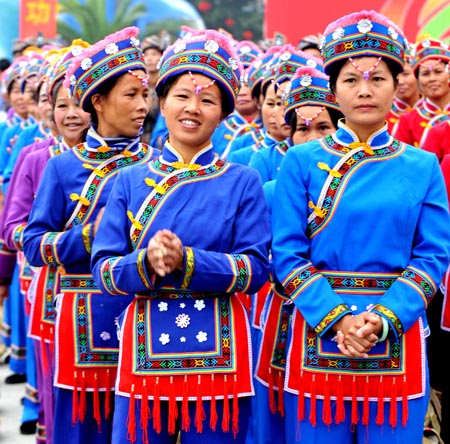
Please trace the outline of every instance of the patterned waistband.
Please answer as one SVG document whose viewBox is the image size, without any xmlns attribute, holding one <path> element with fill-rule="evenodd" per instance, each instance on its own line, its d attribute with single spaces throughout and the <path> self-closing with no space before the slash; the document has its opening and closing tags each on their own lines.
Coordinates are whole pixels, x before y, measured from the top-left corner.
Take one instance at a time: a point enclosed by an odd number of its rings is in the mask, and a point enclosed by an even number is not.
<svg viewBox="0 0 450 444">
<path fill-rule="evenodd" d="M 91 275 L 85 275 L 87 276 L 80 275 L 65 275 L 61 277 L 60 284 L 61 292 L 66 293 L 102 293 L 95 282 Z"/>
</svg>

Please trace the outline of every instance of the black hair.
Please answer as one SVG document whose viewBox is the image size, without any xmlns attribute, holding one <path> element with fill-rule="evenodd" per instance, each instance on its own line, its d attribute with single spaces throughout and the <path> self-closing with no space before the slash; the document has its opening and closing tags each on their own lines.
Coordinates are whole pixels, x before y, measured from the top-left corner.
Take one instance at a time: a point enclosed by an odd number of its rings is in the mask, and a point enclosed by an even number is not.
<svg viewBox="0 0 450 444">
<path fill-rule="evenodd" d="M 334 63 L 330 66 L 328 76 L 329 74 L 329 81 L 331 92 L 335 93 L 336 88 L 336 84 L 338 76 L 343 66 L 347 63 L 348 59 L 343 59 Z M 390 72 L 393 77 L 394 83 L 394 87 L 397 87 L 398 81 L 397 77 L 403 70 L 399 65 L 399 64 L 388 59 L 383 59 L 387 65 Z M 371 58 L 373 56 L 367 55 Z"/>
<path fill-rule="evenodd" d="M 184 72 L 175 75 L 170 77 L 161 85 L 156 89 L 157 94 L 160 100 L 164 99 L 168 96 L 169 92 L 173 85 L 177 82 L 179 78 Z M 224 90 L 220 83 L 216 82 L 221 94 L 221 106 L 223 117 L 225 117 L 232 113 L 234 109 L 234 105 L 231 105 L 226 99 L 227 95 Z"/>
<path fill-rule="evenodd" d="M 339 120 L 344 118 L 345 117 L 341 111 L 331 107 L 324 105 L 329 114 L 332 123 L 335 129 L 336 128 L 337 129 Z M 297 114 L 298 113 L 294 112 L 291 115 L 290 122 L 289 122 L 291 129 L 291 137 L 293 136 L 297 129 Z"/>
<path fill-rule="evenodd" d="M 0 72 L 2 72 L 6 70 L 11 64 L 12 63 L 8 60 L 10 59 L 2 58 L 0 60 Z"/>
<path fill-rule="evenodd" d="M 84 110 L 90 114 L 91 121 L 93 125 L 98 125 L 98 117 L 95 109 L 92 103 L 91 99 L 93 94 L 98 94 L 103 96 L 107 96 L 114 87 L 121 76 L 120 76 L 115 76 L 107 79 L 101 82 L 96 88 L 94 92 L 91 96 L 88 101 L 86 101 L 84 105 L 85 109 Z M 56 97 L 56 92 L 55 95 Z"/>
</svg>

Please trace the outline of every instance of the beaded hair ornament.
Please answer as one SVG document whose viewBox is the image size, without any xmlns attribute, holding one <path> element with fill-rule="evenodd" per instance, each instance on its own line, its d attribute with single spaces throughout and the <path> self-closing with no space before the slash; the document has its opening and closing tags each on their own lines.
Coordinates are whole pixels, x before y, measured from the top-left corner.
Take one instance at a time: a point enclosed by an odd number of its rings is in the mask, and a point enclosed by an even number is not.
<svg viewBox="0 0 450 444">
<path fill-rule="evenodd" d="M 294 111 L 305 120 L 305 125 L 309 126 L 314 119 L 318 117 L 325 108 L 331 108 L 339 110 L 339 106 L 336 99 L 329 86 L 329 79 L 327 75 L 317 69 L 308 67 L 300 67 L 295 73 L 292 79 L 288 84 L 288 90 L 284 100 L 285 113 L 284 116 L 286 123 L 290 123 L 291 117 Z M 303 106 L 317 106 L 321 108 L 316 115 L 312 117 L 304 117 L 296 110 Z"/>
<path fill-rule="evenodd" d="M 83 50 L 81 54 L 73 60 L 67 70 L 64 83 L 64 86 L 70 89 L 71 93 L 82 109 L 86 111 L 90 98 L 96 91 L 98 86 L 106 80 L 137 70 L 142 70 L 146 73 L 146 67 L 139 39 L 137 37 L 140 30 L 136 27 L 129 27 L 108 36 L 104 39 Z"/>
<path fill-rule="evenodd" d="M 325 73 L 329 74 L 331 66 L 338 61 L 351 59 L 354 61 L 357 57 L 370 56 L 392 61 L 403 69 L 405 53 L 408 43 L 402 31 L 397 25 L 381 14 L 374 11 L 363 10 L 343 17 L 328 25 L 321 39 L 320 47 L 324 61 L 324 67 Z"/>
<path fill-rule="evenodd" d="M 193 34 L 189 33 L 184 37 L 179 39 L 164 52 L 159 63 L 159 77 L 155 88 L 156 92 L 160 95 L 168 79 L 175 76 L 189 73 L 191 79 L 195 86 L 196 92 L 199 93 L 205 88 L 212 85 L 212 81 L 220 87 L 224 94 L 223 99 L 225 107 L 230 112 L 234 109 L 236 98 L 240 88 L 240 80 L 244 69 L 231 39 L 222 33 L 214 30 L 204 30 Z M 195 82 L 194 73 L 202 74 L 212 79 L 209 84 L 202 86 Z"/>
</svg>

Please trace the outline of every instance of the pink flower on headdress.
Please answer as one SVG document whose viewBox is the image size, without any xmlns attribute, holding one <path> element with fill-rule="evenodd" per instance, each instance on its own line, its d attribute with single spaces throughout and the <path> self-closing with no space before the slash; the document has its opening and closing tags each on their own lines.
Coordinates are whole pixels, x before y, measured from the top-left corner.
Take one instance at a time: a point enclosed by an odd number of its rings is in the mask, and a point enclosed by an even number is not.
<svg viewBox="0 0 450 444">
<path fill-rule="evenodd" d="M 306 65 L 312 68 L 316 68 L 318 64 L 317 61 L 311 58 L 308 58 L 306 62 Z"/>
</svg>

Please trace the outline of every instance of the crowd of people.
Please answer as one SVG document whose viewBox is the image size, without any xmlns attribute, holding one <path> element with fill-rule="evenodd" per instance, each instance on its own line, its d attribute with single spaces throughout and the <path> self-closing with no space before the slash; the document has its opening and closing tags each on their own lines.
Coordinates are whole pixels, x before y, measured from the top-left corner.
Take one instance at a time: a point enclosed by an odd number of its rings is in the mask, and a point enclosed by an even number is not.
<svg viewBox="0 0 450 444">
<path fill-rule="evenodd" d="M 165 33 L 143 37 L 137 27 L 128 27 L 90 43 L 78 38 L 68 46 L 23 47 L 1 73 L 5 116 L 0 124 L 0 301 L 3 307 L 2 338 L 11 372 L 5 384 L 26 383 L 20 432 L 36 435 L 36 443 L 59 444 L 159 443 L 164 444 L 329 444 L 422 443 L 431 393 L 438 394 L 442 411 L 442 427 L 434 432 L 442 442 L 450 442 L 450 386 L 442 362 L 450 328 L 450 302 L 446 300 L 450 249 L 449 193 L 450 189 L 450 47 L 441 40 L 423 35 L 411 44 L 397 25 L 377 12 L 364 10 L 341 17 L 316 34 L 291 43 L 281 34 L 259 42 L 237 40 L 222 30 L 181 28 L 178 37 Z"/>
</svg>

